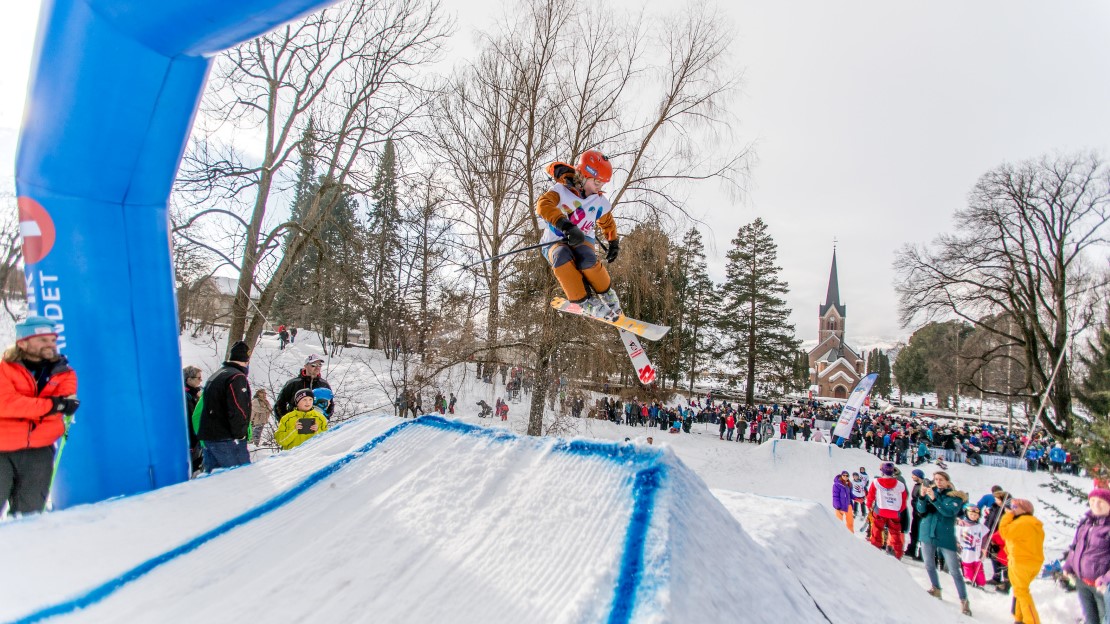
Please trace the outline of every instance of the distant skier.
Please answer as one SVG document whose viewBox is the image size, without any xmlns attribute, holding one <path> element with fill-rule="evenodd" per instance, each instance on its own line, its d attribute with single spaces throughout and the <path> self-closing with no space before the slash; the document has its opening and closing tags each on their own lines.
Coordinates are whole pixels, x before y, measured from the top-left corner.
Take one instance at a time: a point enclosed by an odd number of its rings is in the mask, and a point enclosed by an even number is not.
<svg viewBox="0 0 1110 624">
<path fill-rule="evenodd" d="M 621 314 L 621 306 L 616 294 L 611 288 L 611 279 L 606 269 L 598 260 L 594 246 L 595 241 L 594 228 L 596 223 L 608 241 L 607 263 L 616 262 L 620 248 L 616 225 L 611 213 L 611 203 L 602 193 L 602 188 L 612 177 L 612 165 L 600 151 L 588 150 L 581 155 L 577 168 L 562 162 L 551 163 L 546 170 L 556 184 L 537 201 L 536 212 L 549 224 L 541 238 L 540 243 L 556 243 L 544 248 L 544 253 L 568 300 L 581 305 L 587 314 L 605 318 L 615 318 Z M 597 295 L 588 297 L 587 282 Z"/>
</svg>

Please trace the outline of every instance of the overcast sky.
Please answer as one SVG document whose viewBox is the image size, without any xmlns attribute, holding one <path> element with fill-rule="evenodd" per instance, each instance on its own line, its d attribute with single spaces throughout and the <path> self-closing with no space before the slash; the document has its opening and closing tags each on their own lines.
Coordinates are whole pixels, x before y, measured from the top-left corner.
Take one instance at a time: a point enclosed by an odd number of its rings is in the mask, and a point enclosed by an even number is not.
<svg viewBox="0 0 1110 624">
<path fill-rule="evenodd" d="M 744 75 L 742 92 L 734 111 L 742 123 L 741 134 L 755 142 L 758 158 L 748 199 L 737 205 L 708 191 L 698 194 L 698 203 L 708 206 L 704 215 L 713 278 L 723 278 L 724 256 L 739 226 L 762 216 L 779 244 L 779 256 L 799 337 L 815 339 L 817 307 L 824 299 L 834 236 L 837 240 L 841 295 L 848 308 L 848 342 L 858 346 L 909 335 L 898 324 L 891 266 L 895 250 L 905 243 L 927 241 L 950 226 L 952 212 L 963 205 L 975 179 L 993 167 L 1055 151 L 1095 150 L 1110 156 L 1110 4 L 1100 0 L 1039 1 L 990 0 L 914 3 L 871 0 L 850 2 L 741 0 L 726 10 L 736 22 L 735 71 Z M 27 0 L 6 5 L 0 27 L 0 191 L 10 189 L 16 134 L 20 121 L 39 2 Z M 459 49 L 469 49 L 469 29 L 490 17 L 472 1 L 446 0 L 447 9 L 468 8 L 460 18 Z"/>
</svg>

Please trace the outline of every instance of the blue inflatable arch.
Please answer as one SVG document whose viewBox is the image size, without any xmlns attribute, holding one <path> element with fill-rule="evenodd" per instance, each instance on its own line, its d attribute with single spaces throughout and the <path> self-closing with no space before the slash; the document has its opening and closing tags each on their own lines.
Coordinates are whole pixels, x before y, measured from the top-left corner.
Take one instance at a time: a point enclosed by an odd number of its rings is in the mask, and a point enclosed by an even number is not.
<svg viewBox="0 0 1110 624">
<path fill-rule="evenodd" d="M 29 307 L 58 322 L 62 349 L 78 372 L 81 407 L 71 431 L 55 483 L 54 506 L 59 508 L 145 491 L 186 480 L 189 476 L 182 376 L 168 222 L 168 198 L 213 55 L 257 36 L 335 0 L 44 0 L 17 159 L 16 177 Z"/>
</svg>

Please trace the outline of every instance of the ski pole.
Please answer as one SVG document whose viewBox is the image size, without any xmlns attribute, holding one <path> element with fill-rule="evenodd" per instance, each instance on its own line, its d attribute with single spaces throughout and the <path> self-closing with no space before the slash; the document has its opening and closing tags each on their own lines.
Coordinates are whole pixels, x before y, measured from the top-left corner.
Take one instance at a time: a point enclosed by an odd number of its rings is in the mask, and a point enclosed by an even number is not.
<svg viewBox="0 0 1110 624">
<path fill-rule="evenodd" d="M 459 270 L 464 270 L 475 266 L 511 255 L 525 251 L 546 247 L 564 241 L 560 240 L 543 243 L 540 243 L 514 249 L 507 252 L 490 257 L 481 259 L 470 264 L 464 266 Z"/>
<path fill-rule="evenodd" d="M 53 503 L 52 499 L 53 487 L 60 463 L 61 457 L 67 442 L 70 428 L 75 419 L 72 415 L 65 415 L 63 419 L 64 425 L 64 432 L 54 459 L 53 468 L 50 481 L 47 492 L 50 509 L 53 510 Z"/>
</svg>

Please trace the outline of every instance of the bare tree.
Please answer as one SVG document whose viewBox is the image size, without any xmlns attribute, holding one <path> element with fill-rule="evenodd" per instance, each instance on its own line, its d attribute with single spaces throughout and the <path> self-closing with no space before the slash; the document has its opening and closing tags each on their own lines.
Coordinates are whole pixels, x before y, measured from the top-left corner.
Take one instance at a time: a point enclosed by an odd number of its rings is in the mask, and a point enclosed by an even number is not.
<svg viewBox="0 0 1110 624">
<path fill-rule="evenodd" d="M 1046 412 L 1045 427 L 1052 435 L 1067 439 L 1072 434 L 1072 384 L 1068 350 L 1073 337 L 1091 324 L 1094 303 L 1107 284 L 1106 274 L 1095 274 L 1087 264 L 1093 251 L 1106 246 L 1106 223 L 1110 215 L 1110 171 L 1095 155 L 1051 156 L 1014 165 L 1005 164 L 983 175 L 971 192 L 968 206 L 955 213 L 956 233 L 940 235 L 931 246 L 906 246 L 895 260 L 902 323 L 905 327 L 919 318 L 954 317 L 969 322 L 978 329 L 998 337 L 998 349 L 1016 346 L 1023 350 L 1025 380 L 1022 398 L 1031 398 L 1047 389 L 1058 362 L 1060 367 L 1048 395 L 1051 410 Z M 1012 319 L 1012 323 L 993 322 L 1000 314 Z"/>
<path fill-rule="evenodd" d="M 561 98 L 555 111 L 558 120 L 555 150 L 564 157 L 576 158 L 583 150 L 602 146 L 618 172 L 623 172 L 610 196 L 614 209 L 620 204 L 623 218 L 634 217 L 627 208 L 643 207 L 655 221 L 685 214 L 684 199 L 675 193 L 691 183 L 708 180 L 723 181 L 739 192 L 751 155 L 747 146 L 733 147 L 728 139 L 731 119 L 726 103 L 738 86 L 738 77 L 725 77 L 727 53 L 732 37 L 722 17 L 703 3 L 682 7 L 676 15 L 654 21 L 606 19 L 610 10 L 601 4 L 580 12 L 576 28 L 564 29 L 577 45 L 566 47 L 567 55 L 554 62 L 574 68 L 571 81 L 557 75 Z M 539 435 L 543 430 L 543 406 L 552 357 L 564 334 L 556 329 L 561 321 L 549 307 L 544 305 L 535 363 L 537 382 L 532 398 L 528 434 Z M 546 227 L 533 212 L 535 230 Z M 664 57 L 664 64 L 650 65 L 650 58 Z M 659 25 L 660 30 L 652 34 L 648 25 Z M 714 144 L 715 150 L 702 150 L 704 144 Z M 624 23 L 624 30 L 610 27 L 615 23 Z M 658 45 L 648 45 L 654 34 Z M 548 278 L 549 290 L 555 286 Z"/>
<path fill-rule="evenodd" d="M 266 323 L 265 316 L 294 260 L 320 226 L 331 205 L 345 193 L 363 193 L 370 185 L 365 175 L 376 157 L 375 147 L 389 136 L 395 141 L 405 140 L 430 94 L 416 83 L 415 68 L 434 60 L 449 29 L 436 2 L 419 0 L 361 0 L 340 4 L 226 52 L 218 59 L 201 111 L 202 120 L 178 180 L 178 190 L 200 208 L 177 230 L 192 241 L 206 246 L 240 272 L 227 343 L 242 339 L 253 345 Z M 285 189 L 303 130 L 310 116 L 314 127 L 321 183 L 299 223 L 284 220 L 271 208 L 272 200 Z M 256 158 L 250 158 L 219 138 L 228 134 L 242 136 L 260 135 Z M 259 302 L 251 306 L 249 294 L 253 286 L 259 290 Z"/>
<path fill-rule="evenodd" d="M 2 297 L 4 309 L 10 318 L 16 320 L 16 314 L 10 307 L 10 295 L 16 293 L 20 296 L 24 295 L 25 283 L 22 273 L 23 262 L 22 249 L 22 240 L 20 232 L 18 210 L 16 198 L 10 193 L 6 192 L 0 198 L 2 205 L 0 212 L 0 297 Z"/>
</svg>

